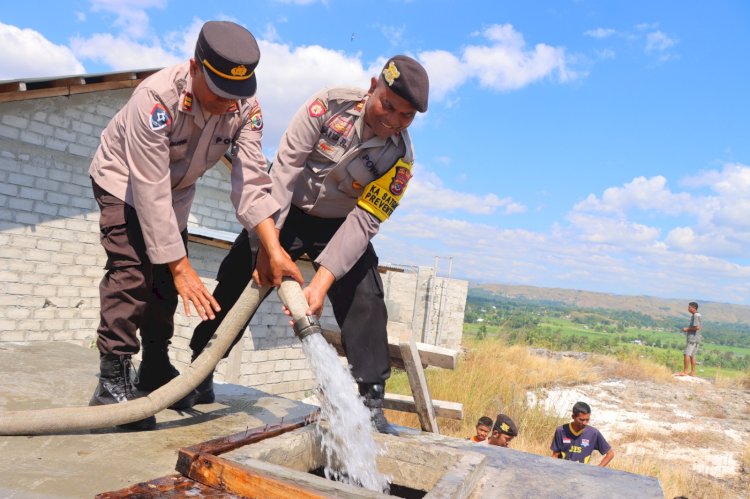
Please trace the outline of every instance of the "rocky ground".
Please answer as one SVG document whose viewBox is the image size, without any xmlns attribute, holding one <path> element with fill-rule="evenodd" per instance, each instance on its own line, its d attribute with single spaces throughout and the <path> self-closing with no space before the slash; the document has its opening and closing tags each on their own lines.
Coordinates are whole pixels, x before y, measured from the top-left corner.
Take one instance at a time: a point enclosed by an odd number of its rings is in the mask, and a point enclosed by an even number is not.
<svg viewBox="0 0 750 499">
<path fill-rule="evenodd" d="M 750 390 L 717 387 L 713 382 L 701 378 L 675 376 L 671 382 L 663 383 L 651 381 L 611 378 L 591 384 L 568 387 L 555 387 L 529 394 L 529 402 L 542 404 L 561 417 L 570 417 L 571 408 L 576 401 L 586 401 L 592 408 L 591 424 L 601 430 L 620 456 L 647 456 L 682 464 L 696 473 L 735 489 L 739 486 L 738 495 L 748 497 L 741 489 L 750 486 L 750 471 L 743 467 L 742 456 L 750 444 Z"/>
</svg>

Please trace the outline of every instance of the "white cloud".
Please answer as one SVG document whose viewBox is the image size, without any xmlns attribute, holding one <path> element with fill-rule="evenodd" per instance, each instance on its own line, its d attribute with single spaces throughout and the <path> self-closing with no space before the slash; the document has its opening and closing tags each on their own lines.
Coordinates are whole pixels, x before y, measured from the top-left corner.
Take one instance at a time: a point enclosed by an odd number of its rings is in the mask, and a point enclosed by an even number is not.
<svg viewBox="0 0 750 499">
<path fill-rule="evenodd" d="M 119 37 L 108 34 L 96 34 L 87 38 L 74 38 L 71 42 L 71 47 L 78 57 L 103 63 L 115 70 L 121 70 L 155 68 L 166 66 L 180 61 L 184 58 L 174 54 L 161 46 L 158 40 L 155 40 L 153 45 L 145 45 L 134 41 L 127 37 Z"/>
<path fill-rule="evenodd" d="M 598 28 L 591 30 L 587 30 L 583 35 L 598 39 L 602 39 L 607 38 L 615 34 L 617 32 L 613 29 L 609 28 Z"/>
<path fill-rule="evenodd" d="M 381 32 L 391 46 L 397 46 L 401 44 L 403 36 L 406 31 L 406 26 L 403 25 L 399 26 L 385 26 L 380 26 Z"/>
<path fill-rule="evenodd" d="M 670 37 L 661 31 L 653 31 L 655 32 L 648 33 L 646 37 L 646 46 L 645 48 L 646 52 L 663 52 L 674 46 L 676 44 L 676 40 Z"/>
<path fill-rule="evenodd" d="M 486 215 L 499 212 L 506 215 L 526 212 L 526 207 L 522 204 L 514 201 L 509 197 L 501 198 L 494 194 L 479 195 L 457 191 L 444 186 L 442 180 L 435 174 L 426 170 L 422 165 L 416 164 L 414 172 L 414 176 L 409 183 L 408 194 L 408 202 L 404 205 L 407 210 L 427 211 L 431 213 L 450 212 L 462 212 L 477 215 Z"/>
<path fill-rule="evenodd" d="M 666 187 L 667 181 L 663 176 L 656 176 L 648 179 L 642 176 L 634 179 L 621 187 L 612 187 L 605 190 L 600 198 L 591 193 L 584 201 L 577 203 L 574 207 L 574 211 L 585 211 L 623 215 L 629 210 L 633 209 L 644 210 L 652 210 L 671 215 L 676 215 L 684 213 L 695 213 L 701 209 L 697 206 L 701 200 L 695 198 L 687 193 L 674 193 Z"/>
<path fill-rule="evenodd" d="M 30 29 L 21 29 L 15 26 L 0 23 L 0 48 L 4 54 L 3 62 L 0 66 L 0 80 L 42 77 L 53 75 L 65 75 L 80 74 L 85 72 L 84 67 L 68 47 L 52 43 L 39 33 Z"/>
<path fill-rule="evenodd" d="M 374 243 L 382 261 L 416 265 L 433 265 L 435 255 L 453 258 L 453 275 L 488 282 L 521 283 L 544 286 L 669 297 L 701 298 L 710 300 L 750 303 L 750 266 L 738 264 L 721 257 L 712 256 L 687 248 L 673 246 L 658 240 L 658 229 L 623 220 L 603 220 L 581 216 L 568 226 L 554 226 L 548 231 L 539 232 L 511 229 L 454 218 L 447 218 L 424 212 L 398 211 L 409 204 L 406 200 L 389 222 L 384 223 Z M 588 231 L 584 230 L 587 224 L 598 225 L 599 234 L 610 234 L 606 240 L 597 240 L 591 226 Z"/>
<path fill-rule="evenodd" d="M 619 248 L 627 248 L 632 251 L 637 251 L 643 248 L 643 245 L 649 245 L 657 242 L 660 232 L 658 228 L 648 226 L 622 218 L 595 216 L 573 212 L 568 215 L 568 219 L 581 240 L 617 246 Z"/>
<path fill-rule="evenodd" d="M 149 17 L 145 10 L 155 8 L 162 9 L 166 8 L 167 0 L 129 0 L 126 2 L 119 0 L 91 0 L 91 10 L 94 12 L 103 12 L 111 14 L 115 16 L 113 26 L 120 29 L 129 37 L 138 39 L 148 35 L 150 30 L 149 21 Z"/>
<path fill-rule="evenodd" d="M 609 60 L 614 59 L 615 59 L 616 55 L 615 51 L 614 51 L 610 49 L 603 49 L 601 50 L 596 50 L 595 53 L 599 59 Z"/>
<path fill-rule="evenodd" d="M 524 37 L 509 24 L 491 26 L 482 32 L 482 36 L 490 43 L 483 45 L 471 45 L 463 49 L 459 56 L 443 50 L 426 51 L 419 53 L 419 58 L 424 64 L 430 76 L 431 95 L 440 100 L 471 78 L 476 79 L 482 86 L 496 90 L 505 91 L 518 89 L 546 78 L 554 78 L 560 82 L 565 82 L 585 76 L 568 67 L 569 59 L 563 47 L 555 47 L 540 43 L 531 48 L 526 47 Z"/>
<path fill-rule="evenodd" d="M 635 26 L 635 30 L 641 31 L 645 31 L 657 29 L 659 25 L 659 23 L 640 23 Z"/>
<path fill-rule="evenodd" d="M 258 88 L 258 96 L 264 111 L 264 143 L 269 147 L 275 147 L 290 119 L 307 98 L 324 87 L 349 86 L 368 88 L 371 77 L 377 74 L 369 68 L 365 68 L 358 57 L 317 46 L 290 47 L 289 45 L 260 40 L 261 60 L 257 70 Z"/>
<path fill-rule="evenodd" d="M 445 50 L 433 50 L 419 53 L 419 59 L 424 65 L 430 79 L 430 92 L 431 96 L 441 100 L 448 94 L 464 84 L 470 77 L 468 70 L 457 56 Z"/>
</svg>

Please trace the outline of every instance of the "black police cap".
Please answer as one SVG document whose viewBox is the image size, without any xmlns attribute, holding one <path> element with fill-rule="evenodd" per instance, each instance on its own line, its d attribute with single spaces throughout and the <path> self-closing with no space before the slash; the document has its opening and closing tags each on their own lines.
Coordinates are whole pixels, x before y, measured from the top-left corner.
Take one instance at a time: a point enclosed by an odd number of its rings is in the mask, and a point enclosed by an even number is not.
<svg viewBox="0 0 750 499">
<path fill-rule="evenodd" d="M 518 433 L 517 428 L 515 424 L 510 417 L 504 414 L 498 414 L 497 418 L 493 427 L 493 431 L 497 431 L 504 434 L 515 437 Z"/>
<path fill-rule="evenodd" d="M 428 104 L 429 82 L 427 72 L 419 62 L 405 55 L 396 55 L 388 60 L 382 69 L 381 76 L 392 91 L 412 104 L 417 111 L 424 112 L 427 110 Z"/>
<path fill-rule="evenodd" d="M 209 21 L 204 24 L 201 30 L 196 44 L 195 55 L 196 62 L 202 65 L 208 86 L 212 92 L 221 97 L 231 99 L 239 99 L 251 97 L 256 93 L 257 83 L 254 72 L 258 64 L 260 56 L 259 48 L 253 35 L 245 28 L 232 22 L 224 21 Z"/>
</svg>

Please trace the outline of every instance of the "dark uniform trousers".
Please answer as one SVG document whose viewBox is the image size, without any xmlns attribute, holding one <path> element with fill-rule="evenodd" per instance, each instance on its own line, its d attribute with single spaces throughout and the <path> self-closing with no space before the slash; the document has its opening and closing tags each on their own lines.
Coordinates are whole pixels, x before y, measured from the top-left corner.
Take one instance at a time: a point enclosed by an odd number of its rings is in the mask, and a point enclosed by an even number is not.
<svg viewBox="0 0 750 499">
<path fill-rule="evenodd" d="M 148 258 L 138 217 L 135 209 L 101 188 L 92 180 L 94 196 L 100 208 L 100 241 L 107 255 L 106 272 L 100 283 L 100 322 L 97 332 L 97 346 L 102 354 L 132 355 L 139 351 L 139 342 L 136 333 L 139 329 L 145 350 L 153 345 L 157 348 L 166 347 L 174 332 L 174 316 L 178 302 L 177 293 L 167 264 L 152 264 Z M 182 237 L 187 251 L 187 231 L 183 231 Z"/>
<path fill-rule="evenodd" d="M 336 320 L 342 332 L 342 343 L 356 382 L 373 383 L 383 383 L 390 375 L 390 360 L 387 341 L 387 312 L 384 299 L 383 285 L 378 270 L 378 258 L 371 243 L 350 271 L 332 285 L 328 293 Z M 190 345 L 196 355 L 203 350 L 225 316 L 250 281 L 259 244 L 257 237 L 249 237 L 248 232 L 243 229 L 219 268 L 214 296 L 221 306 L 221 312 L 217 313 L 216 319 L 202 322 L 195 330 Z M 281 245 L 295 261 L 305 253 L 313 260 L 320 254 L 343 222 L 343 218 L 327 219 L 310 216 L 292 205 L 279 237 Z M 232 346 L 239 341 L 247 325 L 238 334 Z"/>
</svg>

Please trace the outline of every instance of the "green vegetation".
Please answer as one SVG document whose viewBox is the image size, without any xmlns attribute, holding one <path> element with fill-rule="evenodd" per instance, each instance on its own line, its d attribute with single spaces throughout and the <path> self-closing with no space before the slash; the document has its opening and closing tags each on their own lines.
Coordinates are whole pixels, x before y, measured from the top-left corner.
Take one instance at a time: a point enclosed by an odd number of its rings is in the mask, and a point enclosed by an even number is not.
<svg viewBox="0 0 750 499">
<path fill-rule="evenodd" d="M 685 337 L 681 330 L 690 321 L 687 312 L 681 317 L 656 318 L 634 311 L 578 308 L 559 303 L 502 297 L 481 289 L 472 288 L 469 292 L 465 316 L 464 334 L 480 340 L 489 336 L 502 338 L 508 344 L 521 344 L 557 350 L 573 350 L 607 354 L 620 358 L 636 356 L 648 359 L 676 370 L 682 367 L 681 352 L 685 345 Z M 698 358 L 702 376 L 714 376 L 718 371 L 727 376 L 744 374 L 750 367 L 750 326 L 738 323 L 734 324 L 706 321 L 702 334 L 703 338 Z"/>
</svg>

